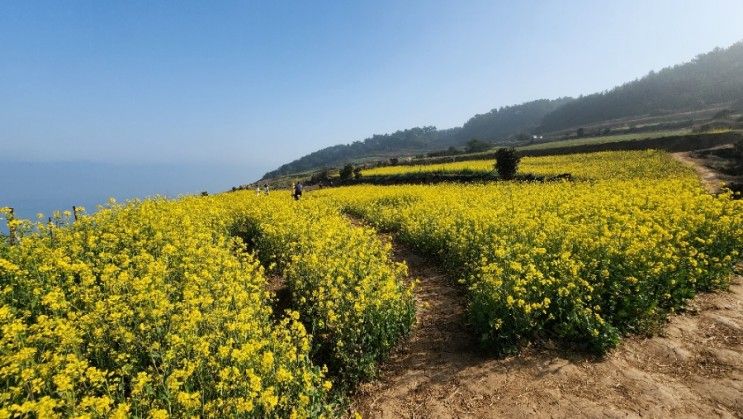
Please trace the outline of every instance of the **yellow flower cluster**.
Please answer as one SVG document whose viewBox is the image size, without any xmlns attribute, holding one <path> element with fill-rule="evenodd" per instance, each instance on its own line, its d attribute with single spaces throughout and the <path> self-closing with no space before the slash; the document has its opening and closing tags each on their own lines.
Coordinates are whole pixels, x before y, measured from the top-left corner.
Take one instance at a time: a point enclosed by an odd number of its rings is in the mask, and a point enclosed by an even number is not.
<svg viewBox="0 0 743 419">
<path fill-rule="evenodd" d="M 570 172 L 583 181 L 543 183 L 495 183 L 483 185 L 400 186 L 394 187 L 357 186 L 319 192 L 319 198 L 334 200 L 337 205 L 383 229 L 390 230 L 423 253 L 439 258 L 451 271 L 458 272 L 469 290 L 469 317 L 477 335 L 487 346 L 503 351 L 513 350 L 521 341 L 540 335 L 587 346 L 601 353 L 615 344 L 622 333 L 643 330 L 701 290 L 723 286 L 743 246 L 743 201 L 735 201 L 724 195 L 716 197 L 704 193 L 692 171 L 677 163 L 664 153 L 651 151 L 590 154 L 527 159 L 523 170 L 543 174 Z"/>
<path fill-rule="evenodd" d="M 414 319 L 414 307 L 411 285 L 405 285 L 402 280 L 406 274 L 406 266 L 390 261 L 391 246 L 381 242 L 373 229 L 351 225 L 330 202 L 312 199 L 293 202 L 288 195 L 275 194 L 256 201 L 254 205 L 244 208 L 235 218 L 237 235 L 245 238 L 255 249 L 260 260 L 285 279 L 291 295 L 292 304 L 301 314 L 301 318 L 313 335 L 317 359 L 325 363 L 343 384 L 351 384 L 374 373 L 377 361 L 385 356 L 396 342 L 408 332 Z M 249 194 L 237 193 L 221 199 L 244 200 Z"/>
<path fill-rule="evenodd" d="M 489 172 L 494 170 L 494 160 L 473 160 L 467 161 L 448 163 L 443 163 L 420 165 L 407 165 L 385 166 L 366 169 L 362 171 L 362 176 L 376 176 L 397 175 L 411 173 L 459 172 L 463 171 L 482 172 Z"/>
<path fill-rule="evenodd" d="M 377 363 L 410 328 L 415 316 L 411 285 L 403 283 L 407 267 L 390 260 L 390 245 L 380 241 L 373 229 L 351 225 L 334 205 L 316 200 L 294 202 L 287 194 L 261 198 L 247 192 L 169 201 L 157 199 L 108 208 L 72 224 L 70 214 L 58 214 L 54 223 L 33 225 L 18 220 L 19 244 L 0 244 L 0 280 L 2 285 L 0 375 L 4 389 L 0 397 L 0 415 L 185 416 L 190 415 L 317 416 L 333 408 L 329 392 L 334 385 L 326 376 L 325 363 L 341 388 L 373 374 Z M 290 311 L 274 313 L 275 295 L 268 291 L 264 267 L 284 278 L 291 294 Z"/>
<path fill-rule="evenodd" d="M 310 360 L 310 339 L 296 313 L 274 320 L 262 266 L 249 254 L 239 250 L 239 241 L 229 235 L 230 213 L 207 199 L 190 198 L 176 201 L 157 199 L 104 209 L 67 227 L 61 219 L 49 225 L 39 224 L 15 245 L 0 245 L 0 417 L 27 416 L 150 417 L 187 416 L 318 416 L 328 409 L 328 390 L 323 371 Z"/>
</svg>

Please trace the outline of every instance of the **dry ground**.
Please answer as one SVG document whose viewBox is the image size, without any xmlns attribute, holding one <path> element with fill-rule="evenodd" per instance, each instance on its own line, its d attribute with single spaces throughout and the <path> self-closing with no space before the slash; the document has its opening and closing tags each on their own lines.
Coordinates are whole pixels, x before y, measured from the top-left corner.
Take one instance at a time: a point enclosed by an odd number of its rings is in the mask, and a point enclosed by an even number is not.
<svg viewBox="0 0 743 419">
<path fill-rule="evenodd" d="M 684 313 L 672 316 L 660 335 L 652 338 L 632 337 L 624 339 L 618 349 L 601 359 L 548 347 L 529 348 L 517 356 L 501 359 L 486 356 L 477 351 L 463 324 L 463 300 L 459 291 L 435 265 L 397 245 L 397 258 L 407 261 L 412 276 L 421 279 L 417 295 L 420 310 L 412 336 L 382 367 L 379 378 L 360 387 L 351 408 L 366 417 L 396 418 L 489 417 L 636 417 L 640 416 L 661 417 L 743 417 L 743 277 L 735 277 L 729 291 L 698 295 Z"/>
<path fill-rule="evenodd" d="M 694 168 L 698 175 L 704 187 L 711 193 L 718 193 L 724 185 L 728 182 L 736 180 L 733 176 L 727 176 L 713 170 L 706 165 L 704 160 L 699 158 L 694 157 L 692 152 L 681 152 L 679 153 L 672 153 L 672 156 L 677 160 Z"/>
</svg>

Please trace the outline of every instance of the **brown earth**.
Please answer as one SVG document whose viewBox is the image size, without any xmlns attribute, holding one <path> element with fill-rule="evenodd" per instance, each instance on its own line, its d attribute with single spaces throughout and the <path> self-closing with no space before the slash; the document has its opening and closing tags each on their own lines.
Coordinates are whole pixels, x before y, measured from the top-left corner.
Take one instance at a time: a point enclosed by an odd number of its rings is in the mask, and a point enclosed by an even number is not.
<svg viewBox="0 0 743 419">
<path fill-rule="evenodd" d="M 401 245 L 395 244 L 395 257 L 408 263 L 411 278 L 420 279 L 416 295 L 418 305 L 417 322 L 408 341 L 401 345 L 382 366 L 377 380 L 360 385 L 350 410 L 361 413 L 363 417 L 387 418 L 510 417 L 544 417 L 743 417 L 743 277 L 734 277 L 729 291 L 698 295 L 689 305 L 684 313 L 672 316 L 657 337 L 647 338 L 635 336 L 624 339 L 616 350 L 600 359 L 543 344 L 538 347 L 527 348 L 515 357 L 495 358 L 479 353 L 463 325 L 464 301 L 460 290 L 440 268 Z"/>
<path fill-rule="evenodd" d="M 708 167 L 703 159 L 694 157 L 693 152 L 680 152 L 671 154 L 677 160 L 694 168 L 698 175 L 703 185 L 708 192 L 713 193 L 719 193 L 721 189 L 726 183 L 734 180 L 733 177 L 724 175 Z"/>
</svg>

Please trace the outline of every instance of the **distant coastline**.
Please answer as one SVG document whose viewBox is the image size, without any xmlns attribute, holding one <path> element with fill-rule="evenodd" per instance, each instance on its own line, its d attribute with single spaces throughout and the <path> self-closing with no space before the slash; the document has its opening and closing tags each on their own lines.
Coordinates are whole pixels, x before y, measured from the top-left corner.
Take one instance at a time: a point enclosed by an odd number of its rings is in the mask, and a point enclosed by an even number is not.
<svg viewBox="0 0 743 419">
<path fill-rule="evenodd" d="M 233 186 L 249 182 L 259 177 L 265 167 L 253 168 L 227 165 L 203 164 L 116 164 L 89 162 L 26 162 L 12 161 L 3 163 L 5 173 L 0 188 L 0 206 L 14 207 L 16 217 L 35 220 L 39 212 L 48 217 L 56 210 L 71 210 L 73 205 L 85 207 L 87 213 L 94 213 L 98 205 L 107 203 L 110 197 L 120 202 L 137 198 L 144 198 L 157 195 L 172 197 L 203 192 L 215 193 L 228 190 Z M 5 230 L 4 219 L 0 228 Z"/>
</svg>

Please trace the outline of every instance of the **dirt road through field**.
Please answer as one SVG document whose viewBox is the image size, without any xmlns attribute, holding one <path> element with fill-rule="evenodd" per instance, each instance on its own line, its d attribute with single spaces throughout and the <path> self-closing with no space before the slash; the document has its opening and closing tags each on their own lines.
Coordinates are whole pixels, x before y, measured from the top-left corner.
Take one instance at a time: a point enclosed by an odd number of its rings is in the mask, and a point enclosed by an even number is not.
<svg viewBox="0 0 743 419">
<path fill-rule="evenodd" d="M 434 263 L 417 255 L 407 247 L 395 242 L 395 257 L 408 263 L 411 276 L 421 280 L 416 293 L 418 306 L 417 323 L 408 341 L 401 345 L 381 367 L 379 379 L 361 385 L 350 409 L 371 418 L 525 417 L 672 417 L 685 416 L 708 417 L 743 417 L 743 278 L 736 276 L 730 290 L 696 296 L 684 313 L 672 316 L 660 335 L 652 338 L 626 337 L 617 349 L 601 359 L 551 347 L 526 348 L 519 356 L 498 359 L 479 353 L 464 325 L 464 300 L 459 287 Z"/>
<path fill-rule="evenodd" d="M 447 414 L 446 400 L 439 400 L 439 390 L 455 391 L 450 381 L 455 374 L 479 364 L 481 360 L 474 350 L 475 344 L 464 325 L 464 303 L 463 290 L 454 285 L 454 279 L 445 274 L 437 265 L 411 251 L 406 245 L 394 244 L 394 255 L 396 260 L 403 261 L 408 265 L 410 279 L 420 280 L 416 288 L 416 323 L 408 340 L 398 348 L 381 368 L 379 379 L 362 385 L 359 389 L 354 407 L 366 416 L 394 417 L 407 416 L 438 416 Z"/>
</svg>

